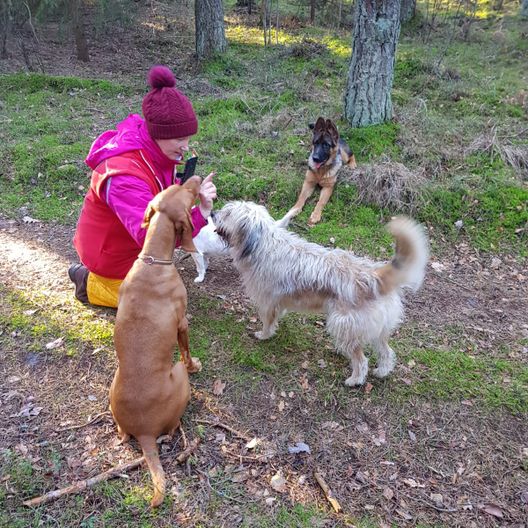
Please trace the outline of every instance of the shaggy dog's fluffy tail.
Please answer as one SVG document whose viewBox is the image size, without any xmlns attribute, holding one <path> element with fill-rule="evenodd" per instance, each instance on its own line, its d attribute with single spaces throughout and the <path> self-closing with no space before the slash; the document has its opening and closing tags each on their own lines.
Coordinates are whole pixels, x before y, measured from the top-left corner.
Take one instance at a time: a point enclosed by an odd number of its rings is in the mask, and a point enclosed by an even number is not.
<svg viewBox="0 0 528 528">
<path fill-rule="evenodd" d="M 388 224 L 388 229 L 396 240 L 396 249 L 393 260 L 375 271 L 378 278 L 380 294 L 388 294 L 397 287 L 406 286 L 416 291 L 422 284 L 429 255 L 429 249 L 427 237 L 421 225 L 406 217 L 397 217 Z"/>
</svg>

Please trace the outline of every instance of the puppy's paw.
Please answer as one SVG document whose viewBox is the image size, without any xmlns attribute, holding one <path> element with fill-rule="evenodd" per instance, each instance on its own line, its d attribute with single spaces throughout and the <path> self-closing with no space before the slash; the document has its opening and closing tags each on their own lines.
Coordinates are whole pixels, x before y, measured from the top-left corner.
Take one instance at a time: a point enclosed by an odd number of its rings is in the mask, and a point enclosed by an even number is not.
<svg viewBox="0 0 528 528">
<path fill-rule="evenodd" d="M 198 358 L 194 357 L 192 358 L 191 359 L 191 366 L 187 368 L 188 373 L 194 373 L 198 372 L 202 370 L 202 366 L 201 362 Z"/>
</svg>

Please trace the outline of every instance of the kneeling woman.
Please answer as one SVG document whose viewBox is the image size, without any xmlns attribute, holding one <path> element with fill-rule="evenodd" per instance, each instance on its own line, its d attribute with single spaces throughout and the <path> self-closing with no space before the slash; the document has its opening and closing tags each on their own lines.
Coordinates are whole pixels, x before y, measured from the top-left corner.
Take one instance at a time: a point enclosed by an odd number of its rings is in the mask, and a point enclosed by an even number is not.
<svg viewBox="0 0 528 528">
<path fill-rule="evenodd" d="M 175 88 L 175 79 L 168 67 L 156 66 L 150 70 L 148 78 L 151 90 L 143 99 L 142 109 L 144 118 L 134 113 L 117 125 L 117 130 L 106 131 L 94 141 L 86 161 L 92 172 L 90 188 L 85 198 L 74 238 L 74 244 L 81 262 L 72 265 L 67 272 L 75 285 L 75 296 L 80 302 L 117 308 L 119 287 L 141 251 L 147 231 L 141 226 L 147 205 L 154 196 L 179 180 L 176 176 L 176 166 L 182 162 L 184 154 L 189 150 L 189 139 L 197 132 L 198 124 L 192 105 L 185 95 Z M 193 237 L 206 225 L 216 197 L 216 189 L 211 174 L 202 182 L 199 196 L 200 204 L 192 210 L 191 216 L 194 229 Z"/>
</svg>

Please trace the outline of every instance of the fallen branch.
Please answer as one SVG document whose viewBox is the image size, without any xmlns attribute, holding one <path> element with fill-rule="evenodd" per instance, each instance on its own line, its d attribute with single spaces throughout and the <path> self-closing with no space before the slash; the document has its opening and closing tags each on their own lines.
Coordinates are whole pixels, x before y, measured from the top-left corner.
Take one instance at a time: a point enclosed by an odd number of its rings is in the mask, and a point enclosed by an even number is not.
<svg viewBox="0 0 528 528">
<path fill-rule="evenodd" d="M 200 443 L 200 439 L 197 437 L 189 443 L 188 447 L 183 451 L 176 457 L 176 461 L 180 464 L 186 461 L 189 457 L 196 449 Z"/>
<path fill-rule="evenodd" d="M 250 442 L 253 437 L 249 437 L 248 435 L 244 434 L 229 426 L 220 422 L 215 422 L 204 420 L 198 419 L 194 422 L 206 424 L 222 428 L 230 432 L 236 436 L 246 441 L 246 442 Z"/>
<path fill-rule="evenodd" d="M 119 466 L 113 468 L 88 479 L 76 482 L 69 486 L 49 492 L 41 496 L 23 502 L 24 506 L 32 507 L 47 503 L 57 499 L 67 494 L 78 493 L 96 484 L 110 479 L 137 467 L 141 465 L 145 460 L 145 457 L 140 457 L 126 464 Z"/>
<path fill-rule="evenodd" d="M 339 513 L 342 509 L 336 498 L 334 496 L 332 491 L 327 484 L 323 478 L 321 474 L 314 470 L 314 477 L 324 492 L 327 499 L 329 501 L 336 513 Z"/>
<path fill-rule="evenodd" d="M 24 506 L 33 507 L 53 501 L 65 495 L 78 493 L 101 482 L 108 480 L 140 466 L 146 459 L 142 456 L 128 463 L 118 466 L 87 479 L 76 482 L 69 486 L 49 492 L 43 495 L 23 502 Z M 176 457 L 176 461 L 180 464 L 186 461 L 200 443 L 200 439 L 196 438 L 189 444 L 187 448 Z"/>
</svg>

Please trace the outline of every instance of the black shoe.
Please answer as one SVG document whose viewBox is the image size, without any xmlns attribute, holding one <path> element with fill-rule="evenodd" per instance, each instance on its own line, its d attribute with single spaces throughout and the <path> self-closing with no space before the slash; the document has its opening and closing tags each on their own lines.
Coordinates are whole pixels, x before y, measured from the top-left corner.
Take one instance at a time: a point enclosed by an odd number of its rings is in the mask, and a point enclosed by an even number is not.
<svg viewBox="0 0 528 528">
<path fill-rule="evenodd" d="M 74 263 L 76 264 L 72 264 L 68 270 L 68 275 L 71 280 L 75 285 L 75 297 L 83 303 L 88 304 L 87 283 L 89 271 L 85 266 L 79 263 Z"/>
</svg>

